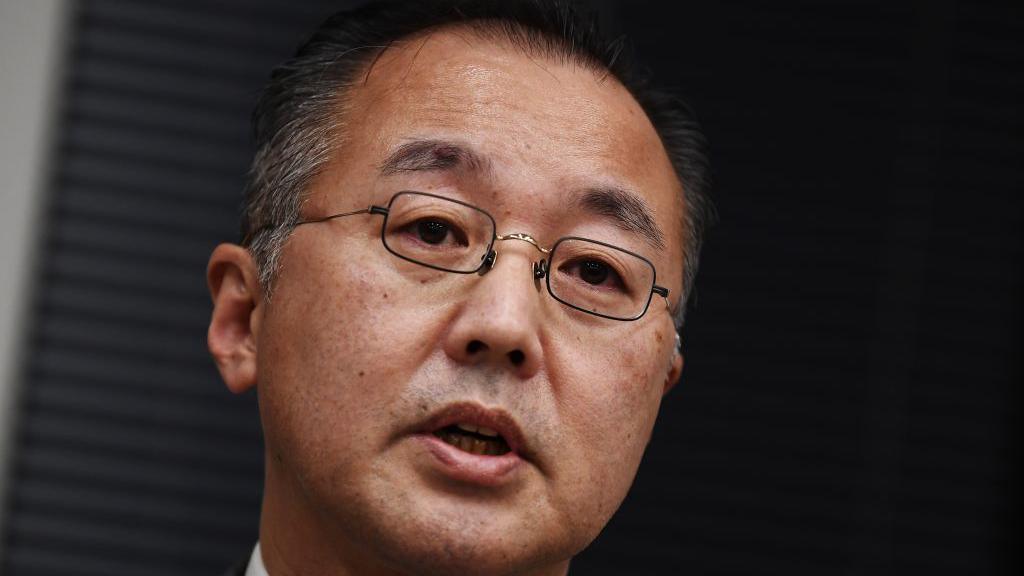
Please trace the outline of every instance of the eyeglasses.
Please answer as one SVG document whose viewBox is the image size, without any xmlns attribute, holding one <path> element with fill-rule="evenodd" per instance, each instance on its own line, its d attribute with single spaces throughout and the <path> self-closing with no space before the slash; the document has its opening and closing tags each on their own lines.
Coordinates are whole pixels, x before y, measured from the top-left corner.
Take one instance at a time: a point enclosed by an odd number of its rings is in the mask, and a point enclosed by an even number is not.
<svg viewBox="0 0 1024 576">
<path fill-rule="evenodd" d="M 485 273 L 496 264 L 497 256 L 494 246 L 497 241 L 519 240 L 529 243 L 547 257 L 534 263 L 533 274 L 537 280 L 544 280 L 549 293 L 554 299 L 571 308 L 603 318 L 624 321 L 637 320 L 645 314 L 654 295 L 663 297 L 669 310 L 668 289 L 656 284 L 656 269 L 650 261 L 636 253 L 603 242 L 573 236 L 560 238 L 549 248 L 543 247 L 529 235 L 521 233 L 497 235 L 495 219 L 487 211 L 460 201 L 425 192 L 401 191 L 392 196 L 386 207 L 376 206 L 297 222 L 295 226 L 317 223 L 360 214 L 382 215 L 384 219 L 381 231 L 382 244 L 394 256 L 432 269 L 459 274 Z"/>
</svg>

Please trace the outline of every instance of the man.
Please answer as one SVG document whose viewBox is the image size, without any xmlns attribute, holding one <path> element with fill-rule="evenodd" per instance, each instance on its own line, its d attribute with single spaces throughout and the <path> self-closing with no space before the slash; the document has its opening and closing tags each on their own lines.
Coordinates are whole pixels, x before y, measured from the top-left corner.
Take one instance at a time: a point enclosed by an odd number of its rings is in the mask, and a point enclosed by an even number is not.
<svg viewBox="0 0 1024 576">
<path fill-rule="evenodd" d="M 662 396 L 678 379 L 683 363 L 676 333 L 697 263 L 707 175 L 703 139 L 686 109 L 639 83 L 579 15 L 553 2 L 437 2 L 369 7 L 330 18 L 290 61 L 276 69 L 254 115 L 257 149 L 247 195 L 242 244 L 216 247 L 207 272 L 214 305 L 208 345 L 228 388 L 237 393 L 257 388 L 266 448 L 266 472 L 259 541 L 248 565 L 247 574 L 566 574 L 570 559 L 595 538 L 625 497 L 650 437 Z"/>
</svg>

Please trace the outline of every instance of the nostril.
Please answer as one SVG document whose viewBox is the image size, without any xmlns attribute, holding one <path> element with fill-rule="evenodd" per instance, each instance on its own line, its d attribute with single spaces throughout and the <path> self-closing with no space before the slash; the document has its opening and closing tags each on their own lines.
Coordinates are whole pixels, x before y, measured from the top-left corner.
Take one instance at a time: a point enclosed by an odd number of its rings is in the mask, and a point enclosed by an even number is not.
<svg viewBox="0 0 1024 576">
<path fill-rule="evenodd" d="M 467 355 L 471 357 L 475 356 L 490 349 L 490 346 L 483 341 L 474 339 L 467 343 L 465 350 Z M 511 351 L 507 352 L 507 356 L 512 364 L 517 367 L 523 364 L 526 359 L 525 353 L 520 350 L 516 349 Z"/>
<path fill-rule="evenodd" d="M 510 352 L 509 351 L 508 356 L 513 365 L 518 366 L 522 364 L 525 360 L 525 355 L 522 351 L 518 350 L 514 350 Z"/>
</svg>

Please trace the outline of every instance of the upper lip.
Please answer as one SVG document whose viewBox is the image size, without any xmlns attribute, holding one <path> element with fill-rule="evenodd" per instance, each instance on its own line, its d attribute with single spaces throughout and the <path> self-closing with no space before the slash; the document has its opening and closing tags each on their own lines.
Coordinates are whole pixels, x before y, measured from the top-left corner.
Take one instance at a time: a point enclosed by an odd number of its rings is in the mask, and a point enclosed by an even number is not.
<svg viewBox="0 0 1024 576">
<path fill-rule="evenodd" d="M 503 410 L 486 408 L 478 404 L 462 402 L 448 405 L 435 413 L 417 427 L 417 431 L 423 433 L 433 433 L 440 429 L 460 423 L 490 428 L 498 432 L 508 445 L 511 450 L 524 457 L 528 455 L 528 448 L 521 430 L 515 419 Z"/>
</svg>

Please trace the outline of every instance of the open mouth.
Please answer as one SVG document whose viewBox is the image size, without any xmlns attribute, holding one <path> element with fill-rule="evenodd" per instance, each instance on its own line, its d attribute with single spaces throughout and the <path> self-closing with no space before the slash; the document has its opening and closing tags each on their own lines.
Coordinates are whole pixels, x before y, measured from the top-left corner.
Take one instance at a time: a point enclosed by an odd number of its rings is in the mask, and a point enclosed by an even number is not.
<svg viewBox="0 0 1024 576">
<path fill-rule="evenodd" d="M 489 428 L 466 423 L 458 423 L 437 430 L 432 433 L 444 442 L 461 450 L 475 455 L 498 456 L 505 454 L 511 451 L 509 444 L 496 430 Z"/>
<path fill-rule="evenodd" d="M 438 473 L 446 480 L 479 487 L 495 488 L 514 485 L 523 480 L 527 464 L 538 465 L 537 457 L 531 450 L 516 420 L 500 407 L 489 408 L 473 402 L 457 402 L 445 406 L 409 431 L 425 450 L 421 452 L 430 464 L 428 469 Z"/>
</svg>

